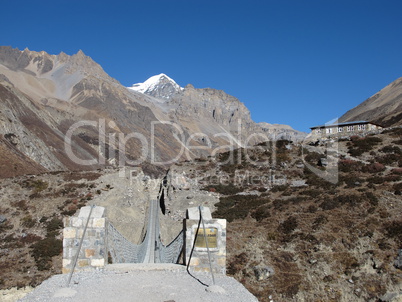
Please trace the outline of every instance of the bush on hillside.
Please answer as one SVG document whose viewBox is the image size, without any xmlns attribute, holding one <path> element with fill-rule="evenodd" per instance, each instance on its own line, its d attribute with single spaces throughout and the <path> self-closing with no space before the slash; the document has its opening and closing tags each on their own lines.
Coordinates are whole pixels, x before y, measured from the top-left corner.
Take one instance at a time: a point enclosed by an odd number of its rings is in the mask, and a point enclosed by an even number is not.
<svg viewBox="0 0 402 302">
<path fill-rule="evenodd" d="M 399 137 L 397 136 L 402 136 L 402 128 L 396 128 L 392 129 L 386 129 L 381 132 L 384 134 L 389 134 L 390 136 Z"/>
<path fill-rule="evenodd" d="M 378 150 L 384 153 L 389 153 L 402 154 L 402 150 L 397 146 L 388 145 Z"/>
<path fill-rule="evenodd" d="M 236 186 L 231 183 L 232 184 L 226 185 L 221 184 L 215 185 L 209 185 L 203 188 L 203 190 L 209 191 L 213 190 L 213 192 L 216 192 L 225 195 L 233 195 L 243 191 L 245 189 L 239 186 Z"/>
<path fill-rule="evenodd" d="M 267 218 L 271 217 L 270 206 L 265 206 L 265 205 L 256 209 L 251 215 L 257 222 L 259 222 Z"/>
<path fill-rule="evenodd" d="M 384 227 L 387 237 L 395 239 L 399 241 L 400 242 L 402 242 L 402 220 L 398 220 L 400 221 L 393 221 L 385 224 Z"/>
<path fill-rule="evenodd" d="M 380 163 L 376 162 L 377 163 L 374 163 L 363 166 L 362 170 L 363 172 L 374 173 L 378 173 L 384 171 L 386 169 L 384 165 Z"/>
<path fill-rule="evenodd" d="M 32 250 L 32 255 L 34 258 L 39 271 L 48 270 L 51 266 L 51 257 L 59 255 L 62 251 L 63 246 L 62 244 L 62 240 L 58 239 L 54 237 L 47 237 L 35 243 L 31 246 Z"/>
<path fill-rule="evenodd" d="M 352 156 L 359 156 L 366 152 L 370 151 L 382 141 L 380 138 L 371 136 L 367 136 L 367 137 L 355 139 L 351 140 L 348 144 L 348 153 Z"/>
<path fill-rule="evenodd" d="M 278 230 L 281 233 L 288 235 L 294 231 L 297 228 L 298 224 L 297 219 L 293 216 L 289 216 L 284 222 L 279 225 Z"/>
<path fill-rule="evenodd" d="M 364 180 L 359 177 L 354 173 L 349 173 L 351 174 L 344 174 L 339 176 L 339 183 L 345 183 L 348 188 L 358 187 L 361 186 L 364 181 Z"/>
<path fill-rule="evenodd" d="M 321 159 L 321 158 L 325 156 L 321 154 L 316 152 L 308 152 L 305 157 L 305 161 L 312 165 L 317 166 L 318 166 Z"/>
<path fill-rule="evenodd" d="M 346 173 L 354 171 L 361 171 L 363 164 L 360 162 L 348 159 L 343 159 L 345 160 L 340 160 L 338 164 L 339 170 Z"/>
<path fill-rule="evenodd" d="M 254 210 L 263 205 L 270 203 L 270 200 L 266 198 L 261 198 L 257 196 L 233 195 L 234 196 L 221 197 L 219 202 L 215 205 L 217 209 L 214 213 L 214 217 L 224 218 L 231 222 L 236 219 L 243 219 L 250 215 Z"/>
<path fill-rule="evenodd" d="M 386 165 L 393 165 L 394 163 L 398 164 L 399 161 L 402 160 L 402 155 L 399 154 L 389 153 L 382 156 L 379 156 L 375 157 L 375 160 L 380 163 Z"/>
</svg>

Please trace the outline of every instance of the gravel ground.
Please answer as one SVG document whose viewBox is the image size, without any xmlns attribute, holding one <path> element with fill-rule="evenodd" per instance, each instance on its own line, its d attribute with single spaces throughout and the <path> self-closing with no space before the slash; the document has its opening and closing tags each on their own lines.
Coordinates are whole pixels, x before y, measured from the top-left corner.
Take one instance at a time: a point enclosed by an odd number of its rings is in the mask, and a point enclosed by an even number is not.
<svg viewBox="0 0 402 302">
<path fill-rule="evenodd" d="M 201 301 L 216 302 L 253 302 L 258 300 L 237 281 L 233 278 L 225 276 L 215 276 L 215 287 L 209 274 L 201 273 L 194 274 L 200 281 L 211 286 L 205 286 L 191 276 L 182 268 L 178 269 L 150 270 L 137 270 L 120 268 L 115 270 L 95 271 L 74 273 L 69 287 L 65 286 L 69 275 L 56 275 L 45 281 L 33 291 L 18 301 L 25 302 L 38 301 L 42 302 L 47 301 L 67 302 L 74 301 L 94 301 L 99 302 L 103 301 L 136 302 L 196 302 Z"/>
</svg>

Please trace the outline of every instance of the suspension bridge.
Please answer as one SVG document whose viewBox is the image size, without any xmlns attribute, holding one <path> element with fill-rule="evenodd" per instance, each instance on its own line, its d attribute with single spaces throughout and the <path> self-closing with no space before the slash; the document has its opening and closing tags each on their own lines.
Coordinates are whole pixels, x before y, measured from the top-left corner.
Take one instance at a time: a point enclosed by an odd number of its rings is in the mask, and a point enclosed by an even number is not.
<svg viewBox="0 0 402 302">
<path fill-rule="evenodd" d="M 126 238 L 114 227 L 112 223 L 108 223 L 107 241 L 108 249 L 113 263 L 178 263 L 183 249 L 184 235 L 182 230 L 171 243 L 165 246 L 162 242 L 160 236 L 159 211 L 158 204 L 158 200 L 149 200 L 148 216 L 145 222 L 142 242 L 139 244 L 134 244 Z"/>
</svg>

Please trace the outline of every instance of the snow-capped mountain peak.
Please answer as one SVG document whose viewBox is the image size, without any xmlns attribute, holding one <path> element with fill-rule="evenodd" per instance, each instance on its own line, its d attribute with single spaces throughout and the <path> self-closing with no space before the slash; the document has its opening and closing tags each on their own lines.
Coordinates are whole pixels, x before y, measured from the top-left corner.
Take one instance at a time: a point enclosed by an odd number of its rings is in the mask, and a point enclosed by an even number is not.
<svg viewBox="0 0 402 302">
<path fill-rule="evenodd" d="M 133 84 L 129 89 L 135 91 L 153 96 L 157 98 L 168 99 L 174 94 L 184 89 L 179 86 L 176 82 L 165 74 L 161 73 L 161 74 L 153 76 L 146 80 L 146 82 Z"/>
</svg>

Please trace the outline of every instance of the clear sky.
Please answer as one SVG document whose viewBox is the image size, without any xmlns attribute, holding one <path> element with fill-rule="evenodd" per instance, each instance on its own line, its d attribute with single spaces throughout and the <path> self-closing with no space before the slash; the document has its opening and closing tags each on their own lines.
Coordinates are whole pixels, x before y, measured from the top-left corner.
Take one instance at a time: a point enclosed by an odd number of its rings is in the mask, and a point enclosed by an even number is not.
<svg viewBox="0 0 402 302">
<path fill-rule="evenodd" d="M 103 67 L 106 72 L 126 86 L 145 81 L 150 76 L 164 72 L 182 86 L 192 83 L 196 88 L 209 87 L 222 90 L 236 97 L 248 107 L 254 120 L 260 122 L 287 124 L 298 130 L 309 131 L 309 127 L 324 123 L 345 113 L 402 75 L 402 0 L 359 1 L 349 0 L 266 0 L 256 1 L 218 0 L 212 1 L 174 0 L 112 1 L 58 0 L 24 1 L 2 0 L 0 8 L 0 44 L 14 47 L 57 54 L 62 51 L 71 55 L 81 49 Z"/>
</svg>

